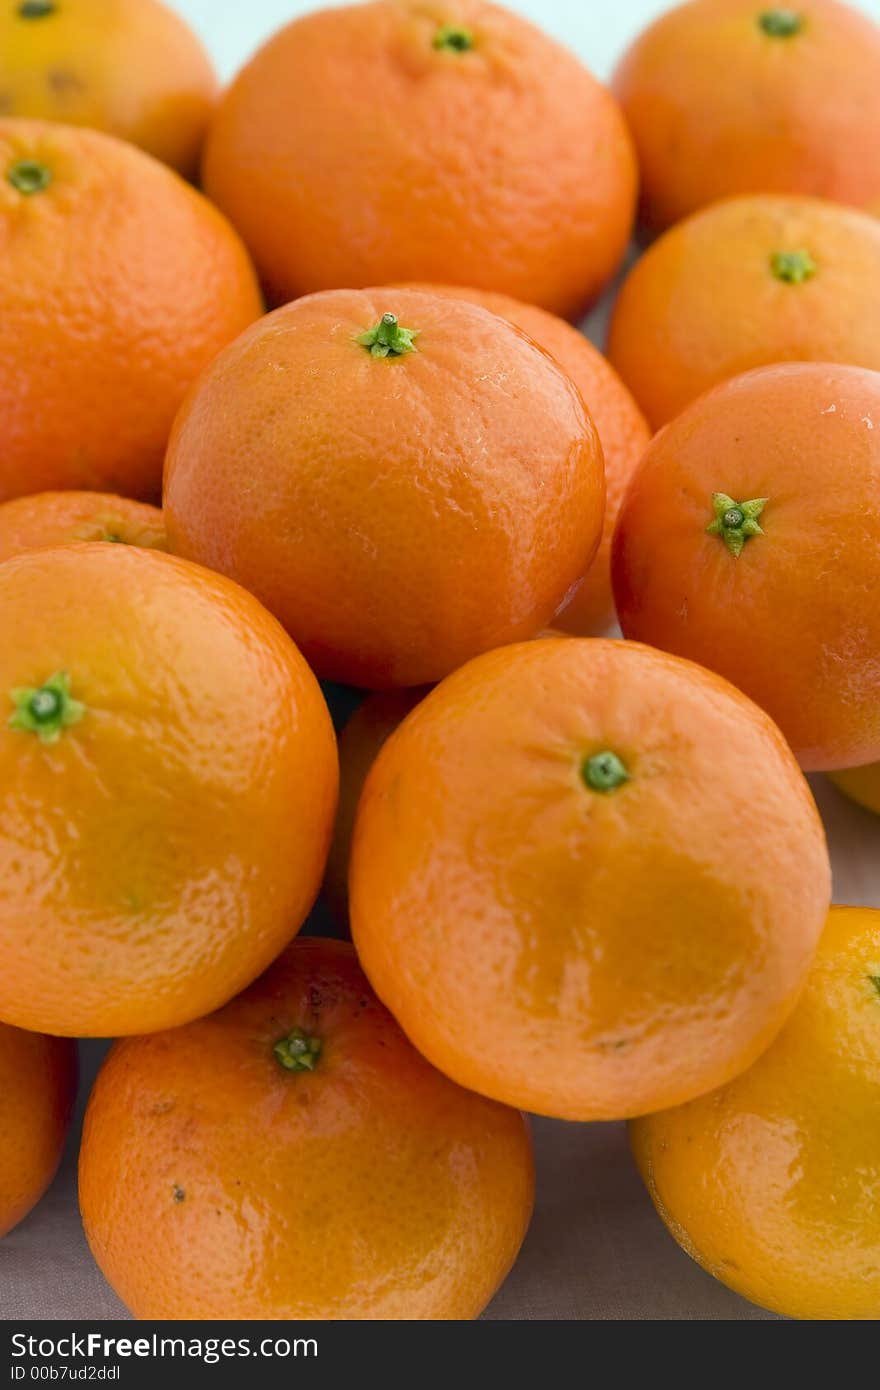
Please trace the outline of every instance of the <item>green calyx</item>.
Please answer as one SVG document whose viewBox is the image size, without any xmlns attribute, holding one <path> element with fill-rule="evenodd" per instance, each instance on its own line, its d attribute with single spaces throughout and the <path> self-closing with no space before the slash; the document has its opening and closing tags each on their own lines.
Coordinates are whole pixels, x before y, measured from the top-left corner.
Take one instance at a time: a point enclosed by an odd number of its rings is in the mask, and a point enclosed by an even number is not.
<svg viewBox="0 0 880 1390">
<path fill-rule="evenodd" d="M 444 50 L 459 53 L 467 52 L 474 48 L 474 37 L 471 31 L 463 27 L 455 25 L 441 25 L 434 35 L 433 46 L 436 50 Z"/>
<path fill-rule="evenodd" d="M 14 730 L 35 734 L 43 744 L 51 744 L 57 742 L 63 730 L 79 722 L 86 714 L 86 706 L 71 697 L 69 676 L 62 672 L 53 676 L 40 688 L 18 688 L 9 693 L 15 708 L 7 723 Z"/>
<path fill-rule="evenodd" d="M 766 35 L 776 38 L 788 38 L 797 35 L 804 28 L 804 19 L 802 15 L 793 10 L 785 8 L 777 8 L 764 11 L 759 15 L 758 22 L 760 27 Z"/>
<path fill-rule="evenodd" d="M 35 160 L 23 159 L 12 164 L 7 171 L 7 180 L 17 191 L 26 196 L 31 196 L 46 189 L 52 181 L 52 174 L 49 168 Z"/>
<path fill-rule="evenodd" d="M 760 498 L 738 503 L 724 493 L 714 493 L 712 499 L 714 518 L 706 529 L 708 534 L 721 537 L 732 555 L 737 558 L 741 553 L 746 541 L 752 537 L 765 534 L 758 520 L 769 499 Z"/>
<path fill-rule="evenodd" d="M 286 1070 L 294 1072 L 303 1071 L 314 1071 L 322 1050 L 322 1043 L 318 1038 L 308 1036 L 301 1028 L 294 1028 L 287 1036 L 281 1039 L 274 1045 L 273 1052 L 280 1065 Z"/>
<path fill-rule="evenodd" d="M 874 987 L 880 997 L 880 975 L 870 974 L 869 972 L 868 978 L 870 982 Z"/>
<path fill-rule="evenodd" d="M 57 0 L 22 0 L 18 8 L 18 16 L 24 19 L 36 19 L 48 17 L 57 10 Z"/>
<path fill-rule="evenodd" d="M 357 343 L 368 350 L 374 358 L 398 357 L 417 350 L 414 341 L 420 331 L 400 327 L 396 314 L 384 313 L 378 324 L 371 329 L 356 338 Z"/>
<path fill-rule="evenodd" d="M 585 759 L 582 766 L 581 773 L 584 782 L 591 790 L 608 795 L 630 780 L 629 772 L 620 757 L 612 751 L 604 750 Z"/>
<path fill-rule="evenodd" d="M 812 278 L 817 272 L 817 265 L 808 251 L 803 249 L 793 251 L 777 252 L 772 255 L 770 263 L 772 273 L 776 279 L 788 284 L 801 284 Z"/>
</svg>

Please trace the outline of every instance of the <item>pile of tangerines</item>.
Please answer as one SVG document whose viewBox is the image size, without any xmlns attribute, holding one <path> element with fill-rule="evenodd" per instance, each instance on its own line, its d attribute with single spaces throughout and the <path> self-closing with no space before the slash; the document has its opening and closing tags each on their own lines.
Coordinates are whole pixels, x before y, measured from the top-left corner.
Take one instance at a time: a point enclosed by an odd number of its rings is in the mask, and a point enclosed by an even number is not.
<svg viewBox="0 0 880 1390">
<path fill-rule="evenodd" d="M 525 1110 L 572 1121 L 630 1119 L 636 1162 L 671 1233 L 716 1277 L 770 1309 L 807 1318 L 880 1316 L 880 911 L 834 907 L 825 834 L 803 771 L 828 770 L 864 805 L 880 811 L 880 220 L 880 29 L 834 0 L 692 0 L 657 20 L 623 57 L 610 93 L 567 51 L 509 12 L 478 0 L 381 0 L 312 14 L 276 34 L 221 96 L 197 40 L 156 0 L 9 0 L 0 11 L 0 757 L 0 1233 L 36 1203 L 57 1166 L 76 1084 L 72 1038 L 116 1037 L 88 1104 L 80 1162 L 81 1214 L 98 1265 L 136 1316 L 162 1318 L 474 1318 L 515 1261 L 532 1210 L 533 1168 Z M 621 284 L 605 359 L 571 325 L 621 267 L 641 190 L 642 255 Z M 341 736 L 341 796 L 335 732 L 319 680 L 370 691 Z M 355 944 L 296 937 L 322 886 Z M 617 614 L 626 641 L 603 637 Z"/>
</svg>

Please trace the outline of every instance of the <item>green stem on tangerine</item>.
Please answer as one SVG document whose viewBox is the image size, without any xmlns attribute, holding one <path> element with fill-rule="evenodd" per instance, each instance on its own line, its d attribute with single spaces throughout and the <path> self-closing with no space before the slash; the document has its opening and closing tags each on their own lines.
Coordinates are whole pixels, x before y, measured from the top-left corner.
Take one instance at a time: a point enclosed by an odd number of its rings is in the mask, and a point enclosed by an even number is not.
<svg viewBox="0 0 880 1390">
<path fill-rule="evenodd" d="M 612 751 L 606 750 L 584 759 L 581 771 L 584 782 L 592 790 L 606 794 L 612 792 L 630 780 L 629 772 L 620 757 Z"/>
<path fill-rule="evenodd" d="M 817 273 L 817 266 L 809 251 L 802 249 L 797 250 L 777 252 L 772 255 L 770 263 L 773 275 L 780 281 L 790 284 L 800 284 L 812 278 Z"/>
<path fill-rule="evenodd" d="M 22 195 L 29 196 L 46 189 L 52 181 L 52 174 L 50 169 L 45 165 L 34 160 L 22 159 L 12 164 L 7 171 L 7 179 Z"/>
<path fill-rule="evenodd" d="M 804 28 L 804 17 L 796 11 L 785 8 L 775 8 L 761 12 L 758 21 L 760 27 L 767 36 L 778 38 L 786 38 L 796 36 Z"/>
<path fill-rule="evenodd" d="M 413 330 L 401 327 L 396 316 L 392 313 L 384 313 L 378 324 L 356 338 L 357 343 L 370 351 L 372 357 L 381 358 L 392 356 L 401 356 L 417 350 L 414 341 L 420 330 Z"/>
<path fill-rule="evenodd" d="M 469 51 L 474 48 L 474 37 L 473 32 L 459 25 L 446 24 L 439 27 L 434 36 L 433 47 L 438 50 L 445 50 L 460 53 Z"/>
<path fill-rule="evenodd" d="M 15 708 L 8 722 L 11 729 L 36 734 L 41 742 L 48 744 L 56 742 L 64 729 L 76 724 L 83 718 L 86 712 L 86 706 L 71 697 L 69 676 L 64 671 L 54 675 L 39 688 L 18 688 L 11 691 L 10 696 Z"/>
<path fill-rule="evenodd" d="M 880 996 L 880 975 L 869 974 L 868 978 L 870 982 L 874 987 Z"/>
<path fill-rule="evenodd" d="M 302 1029 L 296 1027 L 285 1037 L 279 1040 L 274 1046 L 273 1051 L 277 1060 L 284 1069 L 290 1071 L 313 1071 L 321 1054 L 322 1044 L 318 1038 L 308 1036 Z"/>
<path fill-rule="evenodd" d="M 725 493 L 713 493 L 712 500 L 714 518 L 706 528 L 707 534 L 721 536 L 732 556 L 739 557 L 747 539 L 764 533 L 758 520 L 769 498 L 758 498 L 738 503 Z"/>
<path fill-rule="evenodd" d="M 57 8 L 57 0 L 22 0 L 18 9 L 19 17 L 26 19 L 44 18 L 54 13 Z"/>
</svg>

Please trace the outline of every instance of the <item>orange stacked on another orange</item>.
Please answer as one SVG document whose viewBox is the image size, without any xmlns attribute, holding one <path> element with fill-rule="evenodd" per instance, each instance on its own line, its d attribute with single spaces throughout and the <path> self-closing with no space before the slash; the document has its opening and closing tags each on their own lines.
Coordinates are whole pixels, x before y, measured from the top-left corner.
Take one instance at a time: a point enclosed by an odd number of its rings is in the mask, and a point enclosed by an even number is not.
<svg viewBox="0 0 880 1390">
<path fill-rule="evenodd" d="M 656 430 L 672 419 L 704 391 L 751 368 L 783 361 L 839 362 L 880 370 L 880 221 L 858 211 L 812 198 L 761 195 L 726 200 L 703 210 L 670 230 L 645 252 L 625 280 L 612 312 L 608 343 L 609 358 Z"/>
<path fill-rule="evenodd" d="M 880 373 L 847 366 L 792 363 L 766 367 L 744 374 L 702 396 L 655 437 L 626 496 L 615 537 L 613 563 L 615 597 L 624 634 L 694 660 L 729 678 L 772 715 L 807 770 L 832 770 L 876 762 L 880 756 L 880 702 L 878 698 L 880 607 L 873 598 L 880 588 Z"/>
<path fill-rule="evenodd" d="M 0 502 L 27 493 L 63 489 L 104 490 L 149 500 L 159 495 L 163 456 L 174 415 L 191 383 L 216 353 L 259 315 L 263 305 L 245 248 L 220 212 L 167 168 L 124 142 L 88 129 L 10 118 L 0 120 L 0 244 L 4 274 L 3 311 L 0 315 Z"/>
<path fill-rule="evenodd" d="M 173 8 L 156 0 L 9 0 L 0 11 L 0 84 L 3 115 L 43 119 L 96 128 L 132 142 L 188 177 L 196 176 L 204 137 L 215 106 L 218 89 L 217 79 L 206 50 Z"/>
<path fill-rule="evenodd" d="M 456 286 L 421 286 L 425 291 L 477 303 L 523 330 L 558 362 L 578 388 L 598 432 L 603 452 L 606 480 L 606 511 L 600 543 L 582 582 L 562 611 L 553 619 L 554 626 L 581 636 L 602 634 L 615 619 L 610 574 L 611 539 L 625 490 L 650 439 L 650 429 L 633 397 L 604 356 L 574 327 L 535 305 L 523 303 L 503 295 Z"/>
<path fill-rule="evenodd" d="M 69 492 L 29 494 L 0 505 L 0 561 L 34 549 L 92 541 L 132 545 L 161 550 L 166 548 L 164 520 L 158 508 L 122 497 L 94 492 Z"/>
<path fill-rule="evenodd" d="M 813 1319 L 876 1320 L 880 1306 L 880 1085 L 880 912 L 874 908 L 832 908 L 807 984 L 794 1013 L 777 1039 L 750 1070 L 727 1085 L 679 1108 L 635 1121 L 630 1131 L 636 1159 L 658 1211 L 677 1240 L 704 1268 L 746 1297 L 787 1316 Z"/>
<path fill-rule="evenodd" d="M 301 939 L 257 983 L 222 1010 L 185 1028 L 116 1044 L 99 1077 L 89 1104 L 80 1162 L 80 1196 L 86 1233 L 100 1266 L 136 1316 L 143 1318 L 350 1319 L 460 1319 L 478 1316 L 512 1266 L 531 1216 L 534 1180 L 529 1132 L 523 1116 L 452 1084 L 417 1053 L 369 988 L 350 945 Z"/>
<path fill-rule="evenodd" d="M 424 1055 L 459 1083 L 501 1101 L 553 1116 L 579 1120 L 630 1117 L 692 1097 L 746 1069 L 772 1040 L 795 1004 L 827 912 L 830 884 L 825 838 L 810 792 L 784 739 L 767 716 L 730 685 L 694 665 L 632 643 L 570 638 L 519 644 L 479 656 L 439 684 L 385 742 L 368 776 L 357 813 L 350 876 L 352 936 L 374 988 Z"/>
<path fill-rule="evenodd" d="M 473 304 L 414 290 L 386 288 L 315 293 L 273 312 L 220 354 L 203 375 L 177 418 L 166 461 L 164 502 L 170 545 L 185 557 L 224 571 L 255 593 L 286 627 L 320 676 L 374 689 L 434 682 L 480 651 L 535 634 L 547 625 L 587 569 L 601 537 L 604 511 L 604 471 L 601 444 L 577 388 L 554 360 L 511 324 Z"/>
<path fill-rule="evenodd" d="M 782 5 L 769 0 L 692 0 L 669 9 L 642 33 L 623 56 L 612 84 L 625 113 L 639 153 L 642 214 L 650 229 L 661 230 L 717 199 L 745 193 L 807 194 L 868 208 L 880 199 L 880 175 L 876 155 L 880 134 L 880 30 L 868 15 L 836 0 L 798 0 Z"/>
<path fill-rule="evenodd" d="M 160 552 L 124 545 L 85 543 L 32 551 L 0 563 L 0 624 L 15 640 L 0 642 L 0 697 L 7 707 L 0 723 L 0 1019 L 24 1028 L 75 1036 L 116 1036 L 175 1026 L 217 1008 L 256 977 L 296 933 L 317 895 L 329 843 L 337 795 L 336 741 L 318 685 L 293 644 L 254 598 L 226 579 Z"/>
<path fill-rule="evenodd" d="M 203 168 L 206 191 L 237 225 L 255 258 L 271 299 L 277 303 L 317 290 L 409 280 L 460 283 L 511 295 L 572 317 L 599 293 L 616 271 L 630 238 L 636 192 L 636 169 L 630 137 L 615 101 L 574 56 L 517 15 L 482 0 L 457 0 L 451 5 L 420 0 L 375 0 L 306 15 L 275 34 L 242 70 L 222 99 L 208 137 Z"/>
</svg>

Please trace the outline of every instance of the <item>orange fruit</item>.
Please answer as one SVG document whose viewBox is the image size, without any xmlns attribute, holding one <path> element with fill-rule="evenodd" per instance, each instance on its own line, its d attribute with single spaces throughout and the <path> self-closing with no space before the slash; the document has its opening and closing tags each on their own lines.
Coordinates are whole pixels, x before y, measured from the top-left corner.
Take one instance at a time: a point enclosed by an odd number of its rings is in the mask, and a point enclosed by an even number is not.
<svg viewBox="0 0 880 1390">
<path fill-rule="evenodd" d="M 710 387 L 752 368 L 781 361 L 839 362 L 880 369 L 880 221 L 864 213 L 814 199 L 758 196 L 731 200 L 710 207 L 670 230 L 647 251 L 625 280 L 611 318 L 608 345 L 609 357 L 657 429 Z"/>
<path fill-rule="evenodd" d="M 481 650 L 533 635 L 547 624 L 586 569 L 601 536 L 604 489 L 601 445 L 575 386 L 564 372 L 519 330 L 478 306 L 406 289 L 332 290 L 297 301 L 267 317 L 216 358 L 177 418 L 166 461 L 165 512 L 171 549 L 238 579 L 280 618 L 320 677 L 373 688 L 431 683 Z"/>
<path fill-rule="evenodd" d="M 806 783 L 777 728 L 744 696 L 708 671 L 637 644 L 568 638 L 520 644 L 478 657 L 437 686 L 386 741 L 367 779 L 356 820 L 349 885 L 352 934 L 370 982 L 423 1055 L 461 1085 L 526 1109 L 571 1120 L 622 1119 L 689 1098 L 745 1070 L 768 1044 L 793 1008 L 828 909 L 829 866 L 822 828 Z"/>
<path fill-rule="evenodd" d="M 358 803 L 369 771 L 382 746 L 407 715 L 425 697 L 431 686 L 381 691 L 367 695 L 348 718 L 339 736 L 338 745 L 340 771 L 339 804 L 325 875 L 323 894 L 337 921 L 346 927 L 348 923 L 348 875 L 352 841 Z M 554 629 L 546 629 L 537 635 L 536 640 L 558 638 L 566 634 Z"/>
<path fill-rule="evenodd" d="M 0 120 L 0 428 L 0 501 L 27 493 L 78 488 L 149 498 L 159 493 L 163 455 L 173 417 L 191 382 L 219 349 L 259 315 L 262 303 L 245 249 L 220 213 L 172 172 L 130 145 L 93 131 L 23 120 Z"/>
<path fill-rule="evenodd" d="M 611 539 L 625 489 L 650 438 L 650 429 L 633 397 L 603 355 L 575 328 L 547 311 L 498 294 L 466 288 L 443 286 L 420 286 L 427 292 L 477 303 L 523 330 L 558 362 L 578 387 L 599 435 L 603 450 L 606 474 L 606 512 L 600 544 L 586 576 L 561 614 L 554 619 L 555 626 L 579 635 L 601 635 L 615 620 L 610 574 Z"/>
<path fill-rule="evenodd" d="M 147 504 L 112 495 L 89 492 L 49 492 L 21 497 L 0 505 L 0 561 L 30 550 L 88 541 L 100 541 L 133 545 L 162 550 L 166 547 L 164 521 L 160 510 Z"/>
<path fill-rule="evenodd" d="M 528 1226 L 533 1201 L 533 1171 L 529 1133 L 522 1115 L 455 1086 L 419 1056 L 372 993 L 349 944 L 309 939 L 296 942 L 256 984 L 218 1013 L 174 1032 L 117 1042 L 99 1076 L 88 1106 L 80 1162 L 80 1202 L 89 1243 L 104 1274 L 136 1317 L 182 1319 L 471 1319 L 478 1315 L 508 1273 Z"/>
<path fill-rule="evenodd" d="M 277 303 L 320 289 L 414 280 L 461 283 L 509 294 L 567 316 L 575 316 L 614 275 L 628 244 L 636 196 L 636 163 L 626 125 L 612 97 L 573 55 L 521 18 L 481 0 L 381 0 L 311 13 L 278 32 L 243 69 L 221 101 L 208 136 L 203 169 L 206 190 L 237 225 L 253 253 L 271 299 Z"/>
<path fill-rule="evenodd" d="M 814 195 L 864 207 L 880 198 L 880 173 L 876 153 L 880 140 L 880 27 L 866 15 L 833 0 L 797 0 L 786 7 L 746 0 L 693 0 L 660 16 L 629 48 L 612 81 L 636 143 L 640 165 L 642 216 L 650 228 L 662 229 L 716 199 L 744 193 L 771 192 Z"/>
<path fill-rule="evenodd" d="M 880 591 L 880 373 L 845 366 L 789 364 L 759 369 L 718 387 L 694 403 L 654 439 L 626 495 L 614 542 L 613 575 L 618 612 L 625 635 L 692 659 L 725 675 L 767 710 L 778 723 L 805 768 L 816 770 L 854 766 L 880 759 L 880 705 L 878 679 L 880 608 L 871 597 Z"/>
<path fill-rule="evenodd" d="M 752 1068 L 724 1087 L 678 1108 L 635 1121 L 630 1133 L 637 1162 L 660 1215 L 683 1248 L 716 1278 L 760 1305 L 792 1317 L 815 1319 L 876 1319 L 880 1313 L 880 911 L 872 908 L 832 908 L 805 990 L 785 1029 Z"/>
<path fill-rule="evenodd" d="M 60 1162 L 73 1106 L 76 1087 L 76 1048 L 69 1040 L 50 1037 L 0 1024 L 0 1215 L 0 1238 L 28 1214 L 50 1185 Z"/>
<path fill-rule="evenodd" d="M 129 141 L 191 178 L 197 171 L 201 147 L 217 94 L 217 80 L 207 52 L 190 28 L 172 9 L 156 0 L 11 0 L 0 13 L 0 114 L 43 119 L 96 128 Z"/>
<path fill-rule="evenodd" d="M 33 551 L 0 564 L 0 629 L 16 636 L 0 648 L 0 694 L 8 707 L 0 726 L 0 1017 L 18 1026 L 65 1035 L 113 1036 L 176 1026 L 224 1003 L 263 970 L 296 932 L 318 891 L 332 827 L 337 781 L 335 742 L 328 713 L 315 679 L 285 634 L 253 598 L 227 580 L 157 551 L 96 543 Z"/>
<path fill-rule="evenodd" d="M 846 796 L 866 809 L 880 815 L 880 764 L 875 763 L 862 767 L 840 771 L 831 774 L 831 780 Z"/>
<path fill-rule="evenodd" d="M 346 722 L 339 736 L 338 746 L 340 774 L 338 810 L 326 869 L 323 893 L 337 920 L 347 924 L 348 908 L 348 890 L 347 883 L 352 839 L 359 799 L 369 771 L 381 747 L 406 716 L 426 695 L 428 687 L 418 687 L 413 689 L 391 690 L 373 693 L 362 702 Z"/>
</svg>

